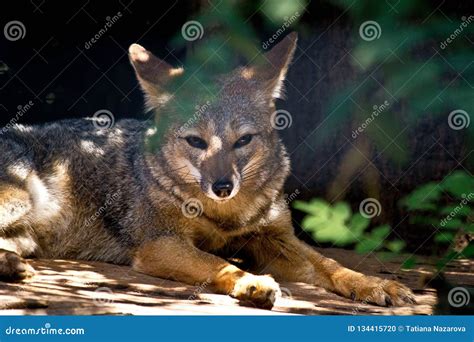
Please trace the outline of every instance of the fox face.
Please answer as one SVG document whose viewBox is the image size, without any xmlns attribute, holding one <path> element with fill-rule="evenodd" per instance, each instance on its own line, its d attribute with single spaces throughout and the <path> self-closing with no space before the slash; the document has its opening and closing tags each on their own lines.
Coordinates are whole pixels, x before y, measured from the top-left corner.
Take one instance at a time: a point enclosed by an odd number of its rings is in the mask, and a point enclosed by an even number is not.
<svg viewBox="0 0 474 342">
<path fill-rule="evenodd" d="M 158 116 L 170 116 L 182 110 L 181 101 L 190 101 L 200 108 L 199 115 L 185 122 L 175 121 L 166 132 L 159 154 L 169 172 L 167 176 L 173 179 L 173 183 L 191 196 L 201 198 L 219 204 L 228 203 L 238 198 L 252 197 L 272 180 L 278 181 L 281 188 L 289 170 L 289 162 L 285 150 L 272 123 L 272 115 L 275 111 L 274 99 L 282 96 L 284 79 L 296 46 L 297 34 L 290 34 L 263 57 L 264 63 L 237 68 L 228 74 L 216 76 L 213 80 L 213 89 L 218 89 L 215 95 L 203 105 L 203 98 L 189 91 L 170 93 L 166 87 L 177 77 L 186 77 L 185 71 L 180 68 L 174 68 L 156 57 L 139 45 L 134 44 L 129 48 L 131 62 L 146 98 L 147 107 L 158 111 Z"/>
<path fill-rule="evenodd" d="M 261 187 L 279 161 L 278 148 L 279 140 L 276 133 L 271 127 L 269 118 L 271 113 L 262 113 L 261 118 L 265 117 L 268 120 L 259 120 L 258 116 L 252 117 L 260 109 L 256 103 L 250 103 L 241 106 L 236 110 L 228 113 L 228 107 L 222 103 L 217 103 L 207 109 L 198 122 L 181 132 L 178 136 L 168 140 L 163 149 L 171 151 L 167 155 L 174 156 L 168 160 L 174 169 L 182 170 L 179 174 L 183 182 L 196 184 L 207 197 L 215 201 L 222 202 L 232 199 L 244 187 L 255 189 Z"/>
</svg>

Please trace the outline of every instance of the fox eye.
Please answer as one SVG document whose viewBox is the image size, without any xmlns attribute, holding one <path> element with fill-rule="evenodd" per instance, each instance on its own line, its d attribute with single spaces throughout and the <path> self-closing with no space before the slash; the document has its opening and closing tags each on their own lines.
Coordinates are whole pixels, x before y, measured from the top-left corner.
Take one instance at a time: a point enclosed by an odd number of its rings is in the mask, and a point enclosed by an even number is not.
<svg viewBox="0 0 474 342">
<path fill-rule="evenodd" d="M 235 142 L 234 147 L 235 148 L 239 148 L 249 144 L 251 141 L 253 136 L 250 134 L 248 134 L 241 137 Z"/>
<path fill-rule="evenodd" d="M 205 150 L 208 146 L 206 142 L 202 139 L 196 136 L 189 136 L 185 138 L 185 139 L 190 146 L 201 149 Z"/>
</svg>

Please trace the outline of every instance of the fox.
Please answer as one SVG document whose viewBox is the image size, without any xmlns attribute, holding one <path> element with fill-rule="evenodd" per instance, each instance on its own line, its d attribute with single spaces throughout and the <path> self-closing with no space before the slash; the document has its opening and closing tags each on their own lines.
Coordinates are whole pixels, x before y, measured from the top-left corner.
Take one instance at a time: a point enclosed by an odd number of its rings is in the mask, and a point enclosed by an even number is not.
<svg viewBox="0 0 474 342">
<path fill-rule="evenodd" d="M 300 282 L 315 285 L 356 301 L 364 301 L 383 306 L 416 304 L 414 293 L 400 282 L 366 275 L 346 268 L 334 260 L 325 257 L 295 236 L 290 211 L 284 195 L 284 184 L 290 172 L 290 158 L 272 122 L 276 99 L 283 97 L 285 79 L 297 46 L 297 33 L 290 33 L 262 56 L 263 62 L 239 66 L 213 79 L 219 90 L 214 100 L 207 103 L 193 120 L 172 122 L 161 135 L 158 149 L 149 148 L 149 140 L 158 133 L 154 120 L 119 120 L 110 127 L 101 127 L 94 118 L 72 119 L 32 126 L 16 124 L 1 133 L 0 140 L 0 279 L 4 281 L 22 281 L 35 275 L 28 258 L 88 260 L 129 266 L 140 273 L 190 284 L 204 283 L 212 285 L 213 291 L 234 297 L 243 304 L 270 310 L 281 293 L 279 282 Z M 144 96 L 147 109 L 162 116 L 180 112 L 179 96 L 168 89 L 175 80 L 186 76 L 185 70 L 172 66 L 138 44 L 129 47 L 129 58 Z M 188 91 L 188 101 L 199 103 Z"/>
</svg>

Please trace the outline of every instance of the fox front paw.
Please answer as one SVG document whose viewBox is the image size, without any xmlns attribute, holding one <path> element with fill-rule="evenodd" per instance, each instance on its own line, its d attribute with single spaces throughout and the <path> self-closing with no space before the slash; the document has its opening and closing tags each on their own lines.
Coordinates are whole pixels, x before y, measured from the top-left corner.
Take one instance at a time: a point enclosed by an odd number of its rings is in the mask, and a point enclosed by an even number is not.
<svg viewBox="0 0 474 342">
<path fill-rule="evenodd" d="M 383 279 L 382 278 L 367 276 L 363 276 L 359 279 L 355 280 L 350 289 L 350 297 L 353 299 L 368 303 L 376 304 L 382 306 L 403 306 L 412 304 L 416 304 L 415 296 L 409 288 L 402 284 L 396 281 Z"/>
<path fill-rule="evenodd" d="M 259 276 L 248 274 L 236 281 L 234 288 L 230 294 L 233 297 L 239 300 L 241 305 L 250 306 L 266 309 L 270 309 L 273 307 L 277 294 L 281 292 L 278 284 L 272 277 L 267 275 Z"/>
<path fill-rule="evenodd" d="M 0 280 L 5 281 L 20 281 L 26 278 L 28 278 L 34 275 L 34 270 L 22 257 L 17 254 L 13 252 L 0 249 Z"/>
</svg>

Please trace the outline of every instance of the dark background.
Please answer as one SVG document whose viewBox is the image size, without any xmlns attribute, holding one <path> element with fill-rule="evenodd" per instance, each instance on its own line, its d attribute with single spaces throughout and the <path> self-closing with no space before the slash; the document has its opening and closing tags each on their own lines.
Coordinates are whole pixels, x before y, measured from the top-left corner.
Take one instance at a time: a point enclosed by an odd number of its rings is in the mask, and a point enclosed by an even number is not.
<svg viewBox="0 0 474 342">
<path fill-rule="evenodd" d="M 176 48 L 171 42 L 186 21 L 192 19 L 199 9 L 210 5 L 205 1 L 36 1 L 3 1 L 0 18 L 1 27 L 11 20 L 20 20 L 26 26 L 26 37 L 13 43 L 0 35 L 0 124 L 5 125 L 14 117 L 18 107 L 33 100 L 34 106 L 20 119 L 20 123 L 42 123 L 61 119 L 91 116 L 100 109 L 110 110 L 117 118 L 148 118 L 149 114 L 144 113 L 141 94 L 127 56 L 128 46 L 136 41 L 173 65 L 183 65 L 187 52 L 186 48 Z M 302 17 L 299 28 L 300 39 L 294 62 L 289 71 L 286 102 L 278 102 L 278 106 L 289 111 L 293 118 L 293 125 L 281 133 L 291 155 L 293 171 L 287 185 L 287 192 L 299 191 L 298 199 L 307 199 L 317 196 L 331 200 L 346 199 L 356 208 L 365 197 L 377 197 L 382 204 L 383 212 L 375 221 L 392 223 L 394 234 L 410 241 L 412 251 L 426 239 L 426 235 L 407 224 L 405 214 L 397 205 L 398 200 L 418 184 L 432 180 L 439 180 L 456 169 L 470 169 L 465 159 L 471 151 L 463 145 L 464 134 L 448 129 L 445 118 L 431 118 L 429 111 L 414 128 L 407 128 L 409 143 L 401 148 L 409 148 L 409 162 L 403 164 L 395 163 L 371 146 L 367 146 L 367 154 L 354 176 L 346 183 L 342 178 L 341 161 L 353 148 L 350 138 L 352 128 L 350 123 L 342 123 L 336 132 L 329 135 L 320 143 L 315 138 L 324 131 L 330 115 L 329 100 L 354 79 L 356 74 L 351 59 L 351 49 L 357 24 L 352 23 L 344 10 L 324 1 L 311 1 Z M 473 13 L 473 2 L 431 1 L 425 19 L 432 13 L 457 16 Z M 261 13 L 254 13 L 254 5 L 243 3 L 242 11 L 263 42 L 274 33 L 274 27 L 266 25 Z M 105 24 L 107 16 L 114 16 L 119 10 L 123 17 L 88 50 L 85 45 Z M 390 115 L 404 116 L 403 108 L 395 105 L 396 111 Z M 296 212 L 294 217 L 297 228 L 302 215 Z M 397 4 L 386 2 L 388 10 Z M 431 51 L 429 46 L 419 54 Z M 397 136 L 391 140 L 397 146 Z M 412 18 L 415 22 L 424 18 Z"/>
</svg>

